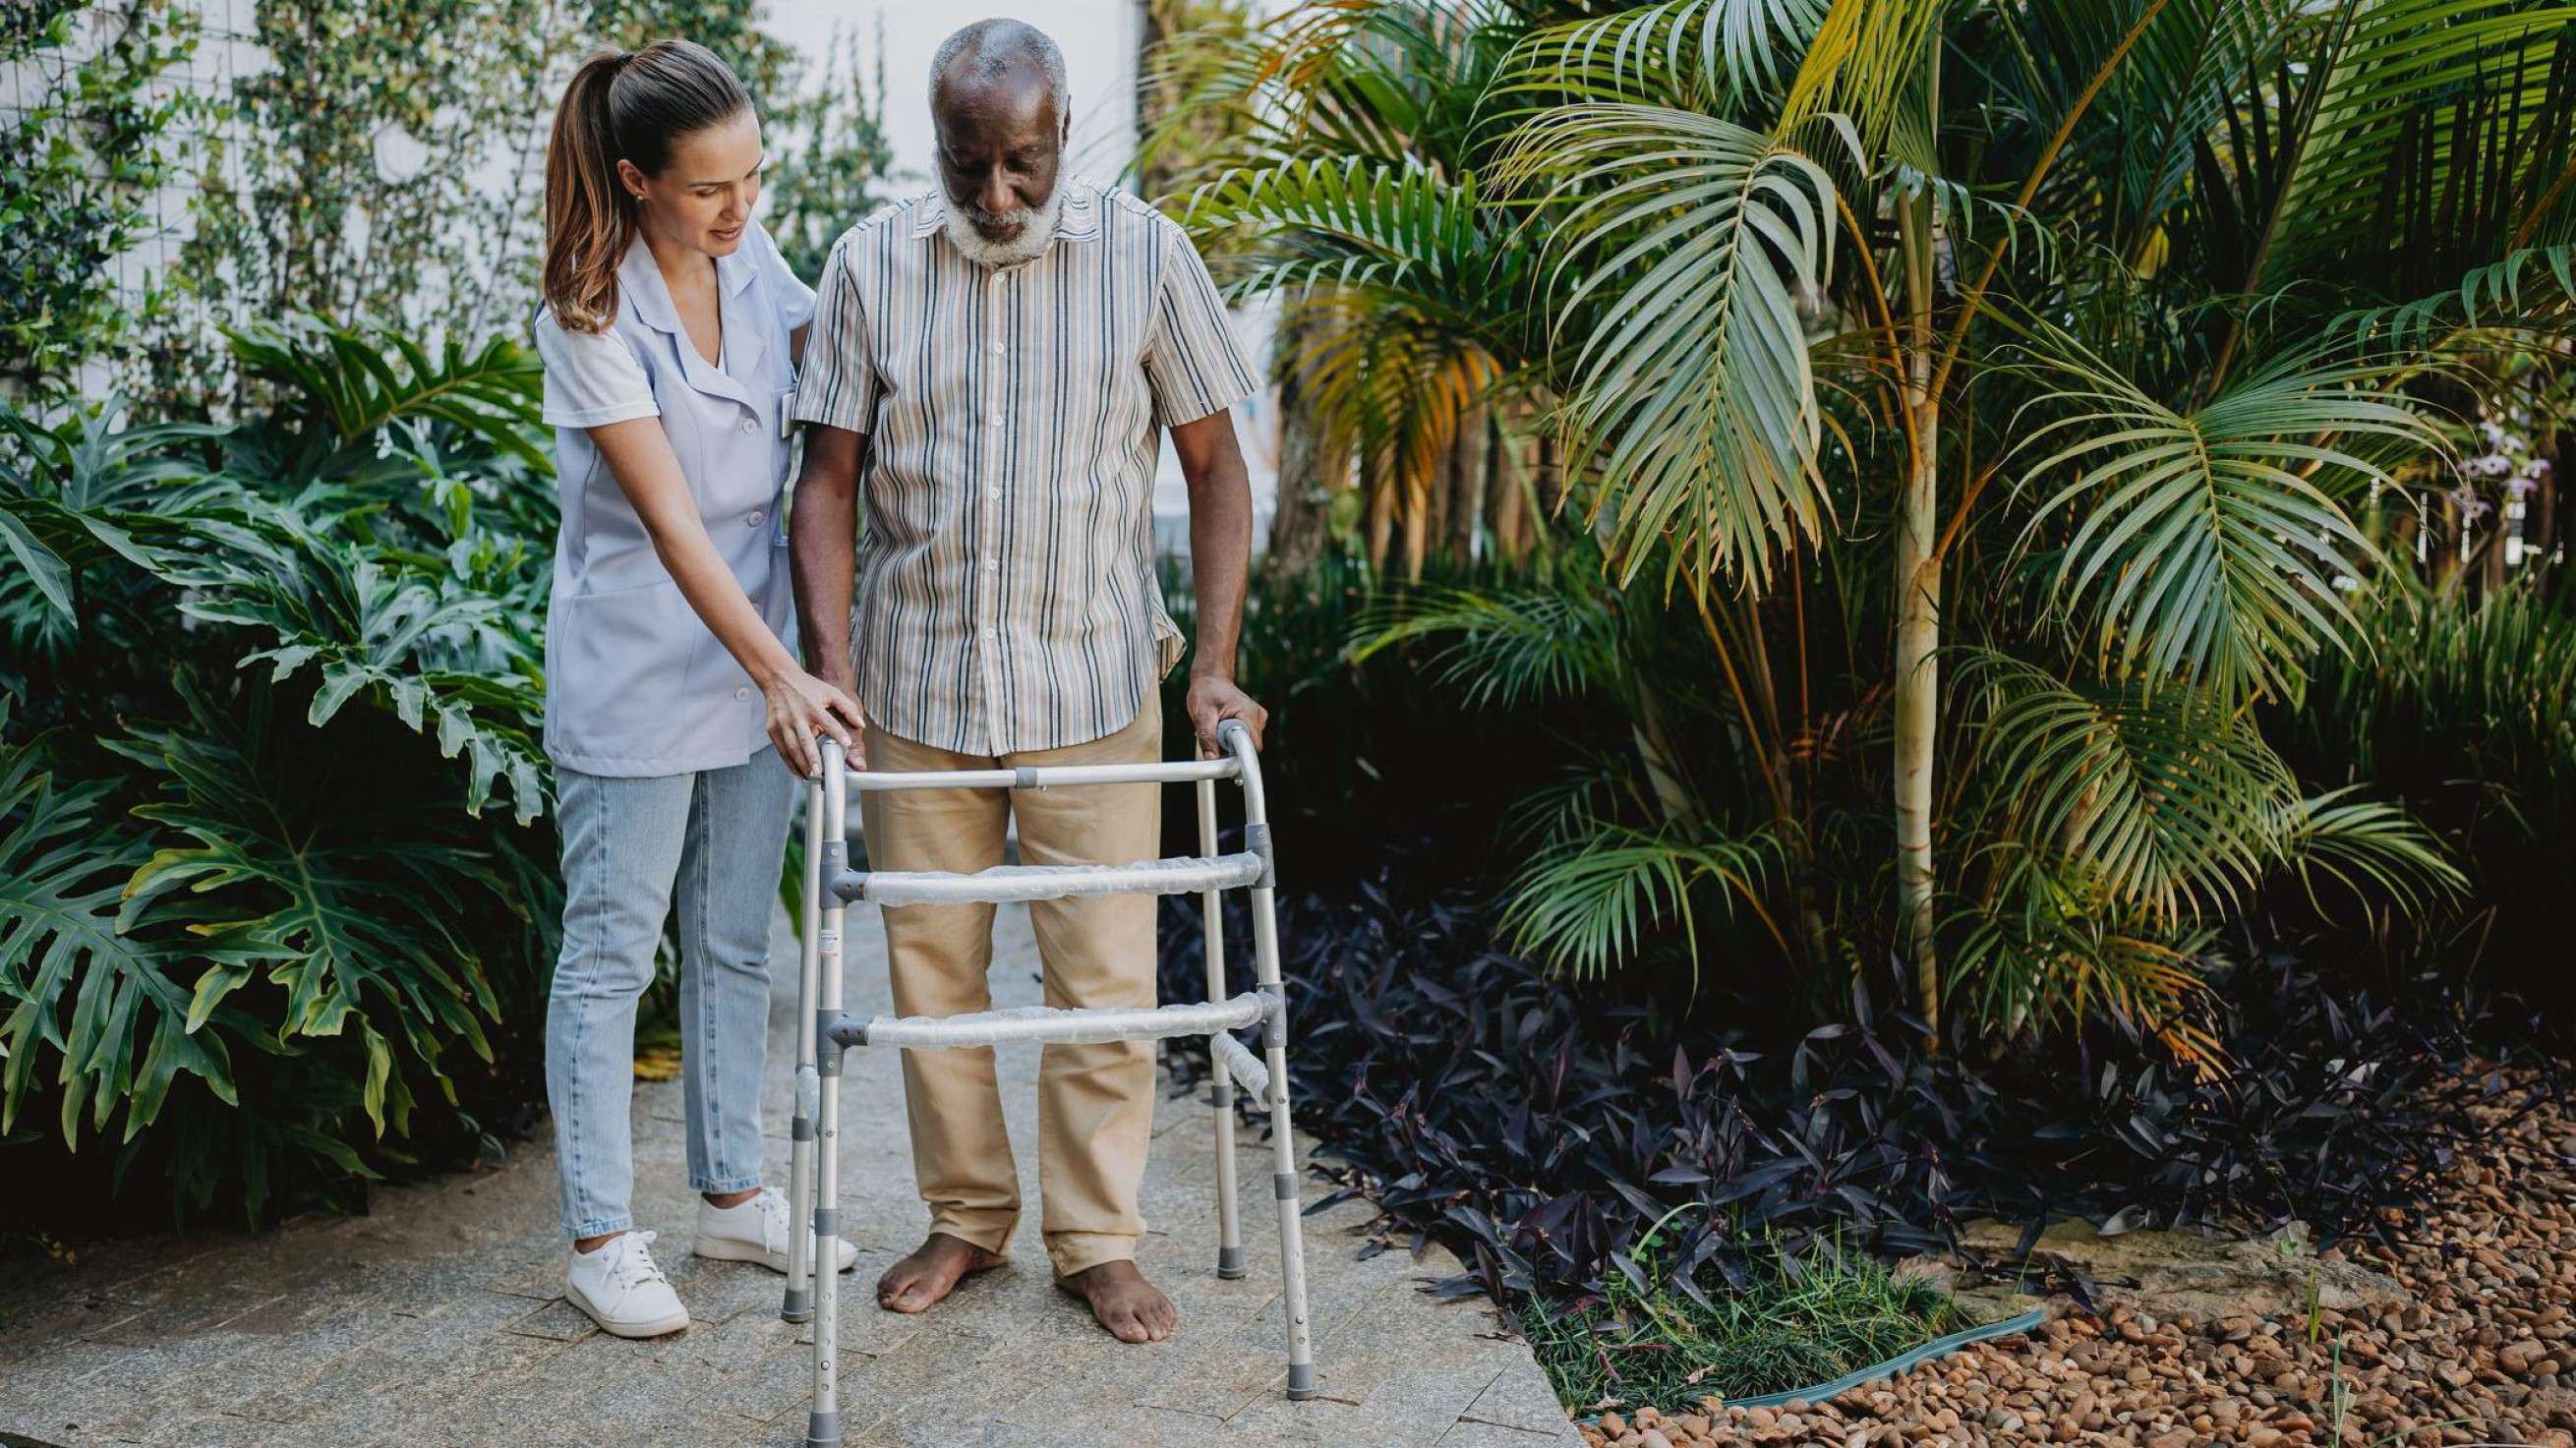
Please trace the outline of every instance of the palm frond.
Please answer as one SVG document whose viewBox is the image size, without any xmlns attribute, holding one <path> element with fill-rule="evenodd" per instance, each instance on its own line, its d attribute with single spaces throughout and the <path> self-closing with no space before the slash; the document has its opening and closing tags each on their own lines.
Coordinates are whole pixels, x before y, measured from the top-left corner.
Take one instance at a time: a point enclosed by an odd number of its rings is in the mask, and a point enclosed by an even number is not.
<svg viewBox="0 0 2576 1448">
<path fill-rule="evenodd" d="M 1906 111 L 1924 104 L 1921 88 L 1928 56 L 1939 43 L 1939 23 L 1949 7 L 1938 0 L 1834 0 L 1806 51 L 1784 102 L 1779 128 L 1782 135 L 1797 136 L 1819 123 L 1845 117 L 1855 130 L 1859 154 L 1874 157 L 1883 151 L 1890 135 L 1907 119 Z"/>
<path fill-rule="evenodd" d="M 2402 363 L 2339 362 L 2314 354 L 2288 354 L 2189 411 L 2178 410 L 2061 331 L 2043 327 L 2028 372 L 2044 392 L 2024 408 L 2047 418 L 2024 432 L 2020 487 L 2047 489 L 2023 535 L 2023 547 L 2039 544 L 2062 517 L 2071 524 L 2052 579 L 2056 603 L 2086 625 L 2097 647 L 2127 670 L 2235 690 L 2278 686 L 2321 646 L 2341 646 L 2355 621 L 2342 587 L 2371 576 L 2378 552 L 2324 484 L 2366 482 L 2395 487 L 2399 481 L 2362 441 L 2382 438 L 2438 455 L 2446 444 L 2433 422 L 2381 386 Z"/>
<path fill-rule="evenodd" d="M 2160 1041 L 2180 1060 L 2214 1072 L 2224 1065 L 2221 1047 L 2207 1026 L 2209 991 L 2202 970 L 2219 933 L 2209 926 L 2182 927 L 2130 910 L 2089 887 L 2080 873 L 2071 878 L 2048 868 L 2037 851 L 2010 851 L 1987 898 L 1954 908 L 1945 924 L 1954 1004 L 1972 1004 L 1978 1017 L 2007 1035 L 2025 1028 L 2041 1035 L 2072 1030 L 2093 1019 L 2109 1019 Z"/>
<path fill-rule="evenodd" d="M 2469 881 L 2448 859 L 2439 841 L 2403 807 L 2358 797 L 2359 785 L 2296 800 L 2280 827 L 2283 853 L 2321 916 L 2329 912 L 2316 891 L 2319 875 L 2343 885 L 2364 903 L 2389 902 L 2408 915 L 2421 915 L 2440 899 L 2464 894 Z"/>
<path fill-rule="evenodd" d="M 1233 169 L 1193 190 L 1174 218 L 1198 234 L 1246 229 L 1270 245 L 1239 257 L 1228 257 L 1227 292 L 1237 298 L 1320 287 L 1364 288 L 1404 294 L 1470 316 L 1498 285 L 1509 292 L 1515 279 L 1495 274 L 1515 253 L 1492 244 L 1482 219 L 1483 204 L 1472 173 L 1450 181 L 1410 158 L 1393 166 L 1352 158 L 1283 161 L 1259 170 Z"/>
<path fill-rule="evenodd" d="M 2559 181 L 2576 149 L 2576 127 L 2561 50 L 2576 19 L 2576 6 L 2516 0 L 2411 0 L 2407 3 L 2353 4 L 2348 30 L 2322 15 L 2309 22 L 2319 37 L 2307 58 L 2308 84 L 2322 85 L 2313 123 L 2293 159 L 2295 174 L 2280 202 L 2277 249 L 2286 275 L 2318 275 L 2344 257 L 2381 269 L 2382 277 L 2356 276 L 2367 284 L 2392 274 L 2386 257 L 2409 246 L 2457 255 L 2464 244 L 2481 260 L 2501 256 L 2536 208 L 2569 200 Z"/>
<path fill-rule="evenodd" d="M 1739 837 L 1652 832 L 1598 820 L 1589 832 L 1573 833 L 1537 854 L 1512 883 L 1497 928 L 1517 949 L 1580 978 L 1598 979 L 1631 959 L 1649 936 L 1664 928 L 1676 929 L 1686 942 L 1695 968 L 1699 958 L 1696 898 L 1713 893 L 1716 906 L 1731 919 L 1739 903 L 1772 925 L 1762 901 L 1772 871 L 1783 863 L 1782 847 L 1766 826 Z"/>
<path fill-rule="evenodd" d="M 2351 311 L 2333 320 L 2329 332 L 2392 349 L 2429 350 L 2449 332 L 2489 335 L 2510 332 L 2538 333 L 2545 342 L 2563 339 L 2576 325 L 2576 243 L 2520 249 L 2504 260 L 2466 273 L 2457 285 L 2405 304 Z"/>
<path fill-rule="evenodd" d="M 1793 64 L 1825 20 L 1828 0 L 1668 0 L 1536 30 L 1519 44 L 1495 87 L 1495 97 L 1526 95 L 1546 106 L 1571 98 L 1597 102 L 1655 104 L 1737 117 L 1760 98 L 1779 96 L 1794 72 Z"/>
<path fill-rule="evenodd" d="M 1972 739 L 1981 772 L 2009 802 L 2010 834 L 2035 853 L 2065 862 L 2133 911 L 2167 922 L 2198 919 L 2246 898 L 2277 854 L 2274 821 L 2295 796 L 2292 776 L 2242 712 L 2206 689 L 2072 684 L 2021 660 L 1987 650 L 1967 650 L 1958 671 L 1958 686 L 1980 700 L 1984 714 Z"/>
<path fill-rule="evenodd" d="M 1830 507 L 1818 465 L 1822 426 L 1801 303 L 1819 296 L 1832 263 L 1835 190 L 1822 168 L 1774 138 L 1715 118 L 1655 107 L 1579 103 L 1549 111 L 1519 132 L 1502 171 L 1507 187 L 1541 194 L 1558 256 L 1551 280 L 1578 332 L 1561 421 L 1587 473 L 1601 481 L 1591 512 L 1611 511 L 1610 541 L 1624 583 L 1667 546 L 1698 580 L 1731 568 L 1756 587 L 1768 582 L 1776 550 L 1819 534 Z"/>
<path fill-rule="evenodd" d="M 1354 664 L 1409 641 L 1455 636 L 1431 661 L 1443 681 L 1461 689 L 1472 706 L 1513 708 L 1547 699 L 1569 697 L 1600 684 L 1621 670 L 1622 617 L 1616 600 L 1579 585 L 1498 593 L 1467 587 L 1425 589 L 1372 608 L 1355 627 L 1350 653 Z"/>
</svg>

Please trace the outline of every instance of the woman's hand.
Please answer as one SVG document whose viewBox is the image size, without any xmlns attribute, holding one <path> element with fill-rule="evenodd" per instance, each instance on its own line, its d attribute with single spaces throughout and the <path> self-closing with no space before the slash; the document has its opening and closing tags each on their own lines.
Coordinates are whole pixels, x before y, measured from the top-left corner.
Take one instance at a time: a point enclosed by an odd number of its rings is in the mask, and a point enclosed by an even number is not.
<svg viewBox="0 0 2576 1448">
<path fill-rule="evenodd" d="M 764 684 L 767 709 L 767 733 L 781 761 L 807 779 L 820 774 L 821 762 L 815 736 L 828 735 L 841 742 L 851 768 L 865 769 L 864 722 L 859 706 L 845 691 L 800 669 L 788 669 Z"/>
</svg>

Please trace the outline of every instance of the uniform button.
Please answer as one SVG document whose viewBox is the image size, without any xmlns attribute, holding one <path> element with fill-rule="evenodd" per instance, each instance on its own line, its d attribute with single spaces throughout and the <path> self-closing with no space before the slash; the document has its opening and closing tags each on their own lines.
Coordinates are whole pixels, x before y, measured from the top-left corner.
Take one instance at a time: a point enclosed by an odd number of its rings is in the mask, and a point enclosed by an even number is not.
<svg viewBox="0 0 2576 1448">
<path fill-rule="evenodd" d="M 745 686 L 737 688 L 734 692 L 734 698 L 739 701 L 746 700 L 750 697 L 751 691 L 749 687 Z"/>
<path fill-rule="evenodd" d="M 765 516 L 763 512 L 756 510 L 745 516 L 746 526 L 757 527 L 763 522 Z"/>
<path fill-rule="evenodd" d="M 756 420 L 748 416 L 740 420 L 739 429 L 743 434 L 751 434 L 757 432 L 758 424 Z"/>
</svg>

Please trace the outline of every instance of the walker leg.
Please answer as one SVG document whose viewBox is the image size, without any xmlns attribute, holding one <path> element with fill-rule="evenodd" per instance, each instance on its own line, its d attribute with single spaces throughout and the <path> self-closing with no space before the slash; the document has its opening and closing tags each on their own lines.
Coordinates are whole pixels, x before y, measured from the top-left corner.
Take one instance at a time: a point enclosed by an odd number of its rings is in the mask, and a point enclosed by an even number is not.
<svg viewBox="0 0 2576 1448">
<path fill-rule="evenodd" d="M 791 1231 L 788 1271 L 781 1316 L 788 1323 L 802 1323 L 812 1319 L 811 1271 L 815 1246 L 806 1230 L 813 1204 L 813 1132 L 819 1085 L 816 1067 L 817 1044 L 814 1011 L 818 965 L 818 931 L 822 915 L 822 850 L 824 815 L 821 780 L 808 781 L 805 803 L 805 862 L 800 925 L 801 940 L 789 1190 Z"/>
<path fill-rule="evenodd" d="M 1284 1302 L 1289 1336 L 1289 1362 L 1285 1394 L 1290 1401 L 1310 1399 L 1318 1392 L 1312 1353 L 1302 1247 L 1299 1166 L 1294 1139 L 1286 1049 L 1288 1020 L 1277 947 L 1274 884 L 1267 875 L 1250 892 L 1257 981 L 1276 993 L 1274 1013 L 1264 1026 L 1264 1043 L 1270 1082 L 1270 1119 L 1274 1156 L 1274 1194 L 1277 1200 Z M 1257 770 L 1247 761 L 1245 777 L 1247 834 L 1264 842 L 1268 836 L 1266 804 Z M 1248 743 L 1238 751 L 1249 755 Z"/>
<path fill-rule="evenodd" d="M 1240 1240 L 1234 1131 L 1233 1083 L 1230 1074 L 1215 1056 L 1211 1041 L 1210 1071 L 1213 1083 L 1215 1118 L 1215 1159 L 1220 1239 L 1216 1271 L 1219 1279 L 1234 1280 L 1246 1276 Z M 1208 1001 L 1218 1001 L 1227 998 L 1223 951 L 1222 892 L 1202 892 Z M 1217 826 L 1214 780 L 1201 780 L 1196 787 L 1202 853 L 1213 857 L 1217 852 Z"/>
<path fill-rule="evenodd" d="M 843 1048 L 820 1040 L 817 1022 L 823 1015 L 837 1015 L 842 1007 L 842 938 L 846 907 L 836 892 L 823 900 L 816 945 L 817 987 L 814 1009 L 800 1025 L 800 1034 L 817 1046 L 818 1101 L 810 1262 L 814 1263 L 813 1394 L 806 1440 L 808 1448 L 829 1448 L 842 1442 L 837 1399 L 837 1302 L 840 1273 L 821 1264 L 837 1264 L 837 1157 Z M 827 738 L 819 741 L 823 759 L 820 879 L 838 880 L 846 866 L 846 763 L 839 742 Z"/>
</svg>

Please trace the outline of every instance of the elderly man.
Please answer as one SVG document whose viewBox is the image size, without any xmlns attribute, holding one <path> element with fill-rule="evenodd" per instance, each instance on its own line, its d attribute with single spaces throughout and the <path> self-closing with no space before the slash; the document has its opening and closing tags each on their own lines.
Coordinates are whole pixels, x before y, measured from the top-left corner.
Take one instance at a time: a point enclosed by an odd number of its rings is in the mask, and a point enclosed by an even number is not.
<svg viewBox="0 0 2576 1448">
<path fill-rule="evenodd" d="M 1183 651 L 1155 581 L 1150 508 L 1160 429 L 1168 429 L 1188 482 L 1198 624 L 1186 706 L 1202 757 L 1214 757 L 1220 720 L 1242 718 L 1258 740 L 1267 714 L 1232 681 L 1250 543 L 1251 496 L 1228 409 L 1258 389 L 1202 262 L 1181 228 L 1132 195 L 1059 175 L 1070 126 L 1062 58 L 1053 41 L 1024 23 L 991 19 L 963 28 L 940 47 L 931 76 L 940 187 L 852 227 L 829 256 L 793 416 L 810 424 L 793 514 L 793 579 L 811 666 L 861 701 L 867 766 L 876 770 L 942 770 L 1158 760 L 1162 753 L 1159 684 Z M 1143 1042 L 1045 1047 L 1040 1082 L 1041 1229 L 1056 1279 L 1122 1341 L 1168 1338 L 1177 1312 L 1134 1266 L 1139 1189 L 1151 1128 L 1154 1062 Z M 903 1066 L 916 1175 L 930 1215 L 927 1240 L 878 1281 L 879 1305 L 908 1314 L 930 1308 L 967 1274 L 1002 1265 L 1021 1207 L 990 1049 L 905 1052 Z M 868 859 L 875 868 L 971 872 L 999 864 L 1013 811 L 1024 861 L 1127 863 L 1158 856 L 1159 796 L 1151 785 L 1109 789 L 867 792 L 861 802 Z M 1048 1005 L 1125 1008 L 1155 1004 L 1155 923 L 1151 898 L 1118 895 L 1033 904 Z M 896 1010 L 941 1017 L 987 1008 L 993 906 L 910 906 L 883 912 Z M 864 484 L 866 528 L 853 556 L 853 515 Z"/>
</svg>

